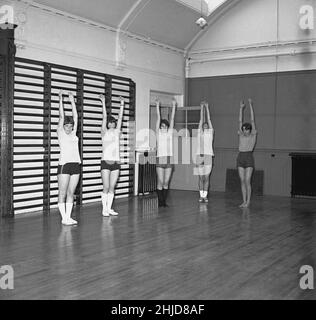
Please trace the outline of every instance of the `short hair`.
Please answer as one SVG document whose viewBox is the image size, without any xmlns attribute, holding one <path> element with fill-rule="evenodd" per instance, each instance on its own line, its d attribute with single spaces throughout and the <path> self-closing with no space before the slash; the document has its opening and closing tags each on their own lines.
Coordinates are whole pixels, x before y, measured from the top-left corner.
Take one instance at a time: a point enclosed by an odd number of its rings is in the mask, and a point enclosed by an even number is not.
<svg viewBox="0 0 316 320">
<path fill-rule="evenodd" d="M 243 129 L 241 130 L 248 130 L 252 131 L 252 125 L 249 123 L 244 123 L 241 128 Z"/>
<path fill-rule="evenodd" d="M 75 125 L 74 124 L 74 120 L 72 116 L 65 116 L 64 119 L 64 125 L 69 124 Z"/>
<path fill-rule="evenodd" d="M 163 119 L 160 121 L 160 125 L 159 128 L 161 128 L 161 125 L 164 124 L 167 126 L 168 129 L 170 126 L 169 121 L 165 119 Z"/>
<path fill-rule="evenodd" d="M 209 126 L 208 122 L 204 122 L 202 125 L 202 129 L 203 128 L 205 124 L 206 125 L 209 127 Z"/>
<path fill-rule="evenodd" d="M 117 121 L 113 116 L 109 116 L 107 120 L 107 127 L 109 130 L 109 123 L 115 123 L 115 126 L 117 126 Z"/>
</svg>

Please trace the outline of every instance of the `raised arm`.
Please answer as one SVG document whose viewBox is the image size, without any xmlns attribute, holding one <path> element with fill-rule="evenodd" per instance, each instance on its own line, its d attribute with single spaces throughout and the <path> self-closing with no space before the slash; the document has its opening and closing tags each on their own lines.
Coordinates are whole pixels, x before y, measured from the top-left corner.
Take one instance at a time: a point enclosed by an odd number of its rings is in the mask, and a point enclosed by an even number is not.
<svg viewBox="0 0 316 320">
<path fill-rule="evenodd" d="M 64 121 L 64 117 L 63 100 L 63 92 L 61 89 L 59 92 L 59 118 L 57 130 L 58 131 L 63 129 Z"/>
<path fill-rule="evenodd" d="M 210 115 L 209 106 L 207 102 L 205 105 L 207 116 L 207 120 L 209 128 L 209 129 L 213 129 L 213 128 Z"/>
<path fill-rule="evenodd" d="M 72 114 L 74 122 L 73 132 L 76 134 L 77 130 L 78 122 L 78 115 L 76 106 L 73 94 L 70 91 L 68 94 L 69 100 L 71 104 L 72 110 Z"/>
<path fill-rule="evenodd" d="M 253 106 L 253 102 L 251 98 L 248 99 L 248 100 L 250 108 L 251 120 L 252 130 L 255 131 L 256 131 L 255 119 L 254 114 Z"/>
<path fill-rule="evenodd" d="M 239 118 L 239 131 L 242 132 L 243 116 L 243 111 L 246 105 L 245 104 L 243 100 L 241 101 L 240 102 Z"/>
<path fill-rule="evenodd" d="M 121 130 L 121 128 L 123 117 L 124 108 L 125 102 L 123 97 L 120 97 L 120 108 L 118 120 L 117 127 L 118 130 Z"/>
<path fill-rule="evenodd" d="M 158 99 L 155 100 L 156 107 L 157 117 L 156 128 L 156 132 L 158 132 L 160 127 L 161 118 L 160 113 L 160 103 Z"/>
<path fill-rule="evenodd" d="M 198 126 L 199 130 L 202 130 L 203 120 L 204 116 L 203 118 L 203 113 L 204 109 L 203 111 L 204 106 L 204 102 L 201 102 L 200 107 L 201 107 L 200 112 L 200 117 L 199 128 Z"/>
<path fill-rule="evenodd" d="M 102 94 L 100 94 L 99 98 L 100 98 L 102 105 L 102 109 L 103 113 L 102 122 L 101 132 L 102 136 L 103 136 L 107 129 L 107 115 L 105 103 L 105 96 Z"/>
<path fill-rule="evenodd" d="M 175 99 L 173 99 L 172 102 L 172 111 L 170 125 L 170 126 L 171 131 L 174 127 L 174 123 L 175 113 L 177 103 Z"/>
</svg>

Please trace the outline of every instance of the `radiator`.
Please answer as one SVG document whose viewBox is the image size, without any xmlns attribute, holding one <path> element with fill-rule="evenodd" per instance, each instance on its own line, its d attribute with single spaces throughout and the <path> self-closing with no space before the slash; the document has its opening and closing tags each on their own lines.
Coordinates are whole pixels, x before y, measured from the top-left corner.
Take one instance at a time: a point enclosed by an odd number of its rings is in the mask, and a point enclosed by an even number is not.
<svg viewBox="0 0 316 320">
<path fill-rule="evenodd" d="M 148 151 L 142 152 L 137 151 L 136 156 L 136 168 L 137 174 L 134 175 L 139 178 L 135 182 L 137 188 L 136 195 L 143 194 L 147 194 L 155 191 L 157 186 L 156 167 L 156 152 L 152 151 Z"/>
<path fill-rule="evenodd" d="M 309 196 L 316 197 L 316 185 L 315 181 L 316 169 L 316 154 L 310 153 L 291 153 L 290 155 L 292 159 L 292 174 L 291 195 L 292 197 L 299 196 Z"/>
</svg>

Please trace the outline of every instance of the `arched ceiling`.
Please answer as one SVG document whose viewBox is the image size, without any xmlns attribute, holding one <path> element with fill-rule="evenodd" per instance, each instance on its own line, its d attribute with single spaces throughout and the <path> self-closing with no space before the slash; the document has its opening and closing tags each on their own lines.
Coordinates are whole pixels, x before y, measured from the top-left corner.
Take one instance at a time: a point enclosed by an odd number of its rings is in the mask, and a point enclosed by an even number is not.
<svg viewBox="0 0 316 320">
<path fill-rule="evenodd" d="M 201 15 L 201 1 L 202 1 L 202 11 L 203 15 L 207 21 L 211 22 L 213 17 L 224 11 L 229 4 L 238 0 L 90 0 L 36 0 L 32 1 L 28 0 L 20 0 L 20 1 L 49 8 L 73 15 L 104 25 L 139 36 L 146 39 L 151 40 L 185 51 L 199 35 L 203 31 L 194 23 Z"/>
</svg>

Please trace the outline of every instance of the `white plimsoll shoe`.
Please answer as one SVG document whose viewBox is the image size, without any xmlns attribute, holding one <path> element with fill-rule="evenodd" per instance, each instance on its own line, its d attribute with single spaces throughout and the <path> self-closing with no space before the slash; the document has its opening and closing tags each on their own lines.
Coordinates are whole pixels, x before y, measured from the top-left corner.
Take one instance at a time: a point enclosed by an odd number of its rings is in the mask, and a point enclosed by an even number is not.
<svg viewBox="0 0 316 320">
<path fill-rule="evenodd" d="M 73 203 L 66 203 L 66 210 L 64 218 L 62 222 L 65 225 L 76 225 L 77 223 L 77 221 L 71 218 L 71 214 L 73 206 Z"/>
<path fill-rule="evenodd" d="M 119 214 L 116 212 L 112 209 L 110 209 L 109 212 L 110 215 L 116 216 Z"/>
<path fill-rule="evenodd" d="M 107 209 L 108 208 L 103 208 L 102 215 L 105 217 L 109 217 L 110 215 Z"/>
<path fill-rule="evenodd" d="M 69 219 L 63 219 L 62 222 L 63 225 L 68 225 L 66 226 L 72 225 L 76 225 L 78 222 L 75 220 L 71 218 L 67 218 Z"/>
<path fill-rule="evenodd" d="M 69 223 L 70 222 L 74 224 L 78 224 L 78 222 L 70 217 L 69 219 Z"/>
</svg>

